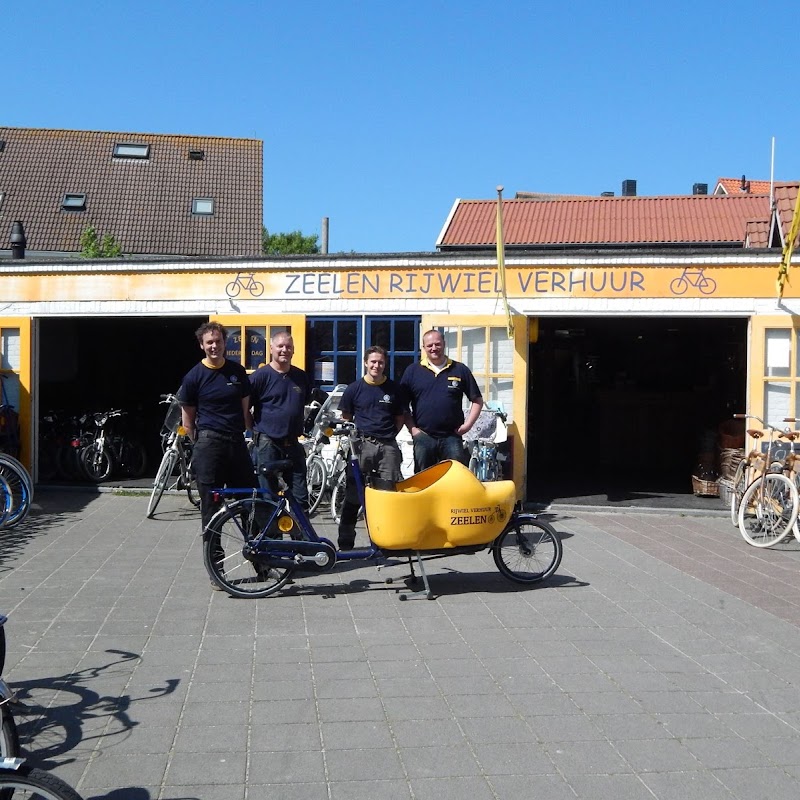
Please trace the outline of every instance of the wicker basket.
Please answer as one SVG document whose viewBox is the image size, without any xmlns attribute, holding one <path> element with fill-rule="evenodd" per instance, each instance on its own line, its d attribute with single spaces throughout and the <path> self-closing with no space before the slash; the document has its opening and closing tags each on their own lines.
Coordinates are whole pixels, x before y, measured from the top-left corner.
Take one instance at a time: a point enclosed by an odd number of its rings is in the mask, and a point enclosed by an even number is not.
<svg viewBox="0 0 800 800">
<path fill-rule="evenodd" d="M 745 451 L 741 448 L 721 448 L 719 455 L 719 469 L 720 477 L 725 478 L 732 479 L 741 460 L 745 458 Z"/>
<path fill-rule="evenodd" d="M 710 497 L 719 497 L 719 485 L 718 481 L 703 480 L 693 475 L 691 476 L 693 493 L 697 496 Z"/>
<path fill-rule="evenodd" d="M 718 482 L 719 494 L 720 499 L 725 506 L 730 506 L 733 494 L 734 488 L 733 480 L 728 478 L 720 478 Z"/>
</svg>

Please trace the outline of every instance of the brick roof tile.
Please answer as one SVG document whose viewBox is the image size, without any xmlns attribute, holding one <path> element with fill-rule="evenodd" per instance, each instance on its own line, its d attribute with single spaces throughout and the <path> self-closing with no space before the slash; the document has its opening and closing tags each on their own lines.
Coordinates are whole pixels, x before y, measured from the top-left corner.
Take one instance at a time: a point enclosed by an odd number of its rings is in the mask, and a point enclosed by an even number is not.
<svg viewBox="0 0 800 800">
<path fill-rule="evenodd" d="M 0 191 L 5 196 L 0 210 L 0 247 L 7 247 L 12 221 L 20 220 L 24 224 L 29 250 L 78 252 L 80 234 L 91 224 L 101 234 L 113 234 L 125 254 L 207 256 L 260 256 L 263 218 L 263 146 L 261 140 L 200 136 L 13 128 L 0 128 L 0 139 L 6 144 L 0 155 Z M 150 144 L 148 160 L 112 157 L 115 143 Z M 216 203 L 213 218 L 191 215 L 192 198 L 213 197 Z M 79 212 L 63 211 L 60 204 L 65 193 L 86 194 L 86 211 Z M 189 150 L 204 150 L 205 159 L 197 161 L 188 159 Z"/>
</svg>

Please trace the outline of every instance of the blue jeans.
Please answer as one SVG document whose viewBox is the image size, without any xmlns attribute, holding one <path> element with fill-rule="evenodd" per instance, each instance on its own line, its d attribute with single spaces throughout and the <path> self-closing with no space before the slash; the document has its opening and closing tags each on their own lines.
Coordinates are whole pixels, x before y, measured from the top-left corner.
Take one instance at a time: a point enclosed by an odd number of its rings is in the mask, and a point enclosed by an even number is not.
<svg viewBox="0 0 800 800">
<path fill-rule="evenodd" d="M 462 438 L 454 434 L 440 438 L 435 438 L 424 432 L 419 432 L 413 439 L 413 443 L 415 467 L 415 473 L 433 466 L 443 460 L 451 459 L 468 465 L 468 454 L 464 447 Z"/>
<path fill-rule="evenodd" d="M 305 509 L 308 505 L 307 473 L 306 466 L 306 454 L 302 445 L 296 440 L 288 444 L 279 443 L 262 433 L 256 433 L 256 441 L 257 463 L 259 468 L 264 464 L 287 459 L 293 462 L 290 471 L 283 476 L 292 493 Z M 277 492 L 279 487 L 277 479 L 273 478 L 268 479 L 259 472 L 258 480 L 262 488 Z"/>
</svg>

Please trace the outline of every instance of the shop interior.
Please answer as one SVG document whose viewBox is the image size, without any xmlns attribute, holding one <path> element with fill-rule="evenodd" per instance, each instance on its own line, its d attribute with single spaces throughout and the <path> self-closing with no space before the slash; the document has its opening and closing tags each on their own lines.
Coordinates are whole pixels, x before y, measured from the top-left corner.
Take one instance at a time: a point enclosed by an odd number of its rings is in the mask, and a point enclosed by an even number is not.
<svg viewBox="0 0 800 800">
<path fill-rule="evenodd" d="M 644 493 L 692 493 L 691 474 L 719 447 L 718 427 L 745 409 L 747 365 L 747 319 L 562 317 L 539 319 L 538 339 L 529 346 L 528 498 L 543 501 L 580 496 L 613 499 Z"/>
</svg>

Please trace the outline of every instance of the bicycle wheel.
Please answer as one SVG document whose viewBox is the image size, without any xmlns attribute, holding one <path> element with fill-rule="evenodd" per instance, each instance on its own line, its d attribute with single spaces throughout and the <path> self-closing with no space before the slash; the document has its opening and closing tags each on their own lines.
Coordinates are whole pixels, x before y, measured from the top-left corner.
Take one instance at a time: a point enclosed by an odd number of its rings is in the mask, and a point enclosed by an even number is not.
<svg viewBox="0 0 800 800">
<path fill-rule="evenodd" d="M 266 526 L 274 513 L 277 503 L 266 499 L 247 499 L 236 502 L 216 513 L 209 523 L 204 536 L 204 563 L 212 581 L 224 591 L 237 598 L 254 598 L 265 597 L 281 589 L 295 568 L 261 568 L 244 556 L 243 545 Z M 274 538 L 279 538 L 283 535 L 277 530 Z"/>
<path fill-rule="evenodd" d="M 561 562 L 563 551 L 561 540 L 555 530 L 549 524 L 530 515 L 516 515 L 505 530 L 501 533 L 492 545 L 492 551 L 495 563 L 502 576 L 517 583 L 531 584 L 543 581 L 554 573 Z"/>
<path fill-rule="evenodd" d="M 0 463 L 4 462 L 15 471 L 17 472 L 23 482 L 26 486 L 31 499 L 33 499 L 34 491 L 34 485 L 31 475 L 21 461 L 6 453 L 0 452 Z"/>
<path fill-rule="evenodd" d="M 7 703 L 3 703 L 0 707 L 0 758 L 15 758 L 20 757 L 21 753 L 18 733 L 15 721 Z"/>
<path fill-rule="evenodd" d="M 190 464 L 184 462 L 181 466 L 181 483 L 187 494 L 188 499 L 192 505 L 199 508 L 200 504 L 200 498 L 195 476 Z"/>
<path fill-rule="evenodd" d="M 6 520 L 9 516 L 13 507 L 13 499 L 11 490 L 9 485 L 5 478 L 0 475 L 0 529 L 3 528 Z"/>
<path fill-rule="evenodd" d="M 307 461 L 307 476 L 308 498 L 309 507 L 308 512 L 310 514 L 314 513 L 319 506 L 324 496 L 327 483 L 327 469 L 324 461 L 319 455 L 314 455 Z"/>
<path fill-rule="evenodd" d="M 731 494 L 730 509 L 730 515 L 731 523 L 738 528 L 738 513 L 740 502 L 746 488 L 747 474 L 747 461 L 743 458 L 738 465 L 733 478 L 733 485 Z"/>
<path fill-rule="evenodd" d="M 798 492 L 796 487 L 785 475 L 777 473 L 769 473 L 752 482 L 743 495 L 738 512 L 738 523 L 740 531 L 747 542 L 756 547 L 768 547 L 781 541 L 788 535 L 798 516 Z"/>
<path fill-rule="evenodd" d="M 346 470 L 341 470 L 335 478 L 331 494 L 330 511 L 334 522 L 338 524 L 341 520 L 342 512 L 346 496 Z M 361 521 L 364 517 L 364 511 L 363 506 L 359 508 L 357 519 Z"/>
<path fill-rule="evenodd" d="M 151 519 L 163 494 L 166 489 L 176 463 L 178 456 L 175 450 L 171 449 L 165 452 L 162 458 L 154 483 L 147 509 L 146 517 Z"/>
<path fill-rule="evenodd" d="M 125 441 L 122 446 L 122 462 L 125 471 L 129 478 L 136 479 L 141 478 L 146 469 L 147 463 L 147 456 L 145 447 L 141 442 L 135 441 Z"/>
<path fill-rule="evenodd" d="M 3 527 L 9 528 L 23 521 L 29 513 L 33 495 L 26 469 L 14 459 L 9 459 L 3 455 L 0 459 L 0 475 L 5 481 L 10 499 L 10 505 L 3 521 Z"/>
<path fill-rule="evenodd" d="M 100 447 L 98 443 L 94 443 L 83 450 L 81 458 L 83 468 L 88 478 L 94 482 L 99 483 L 109 478 L 112 472 L 113 464 L 112 457 L 107 447 Z"/>
<path fill-rule="evenodd" d="M 83 800 L 80 796 L 72 787 L 56 776 L 39 769 L 22 764 L 15 769 L 11 768 L 0 768 L 0 799 L 11 798 L 15 800 Z"/>
</svg>

